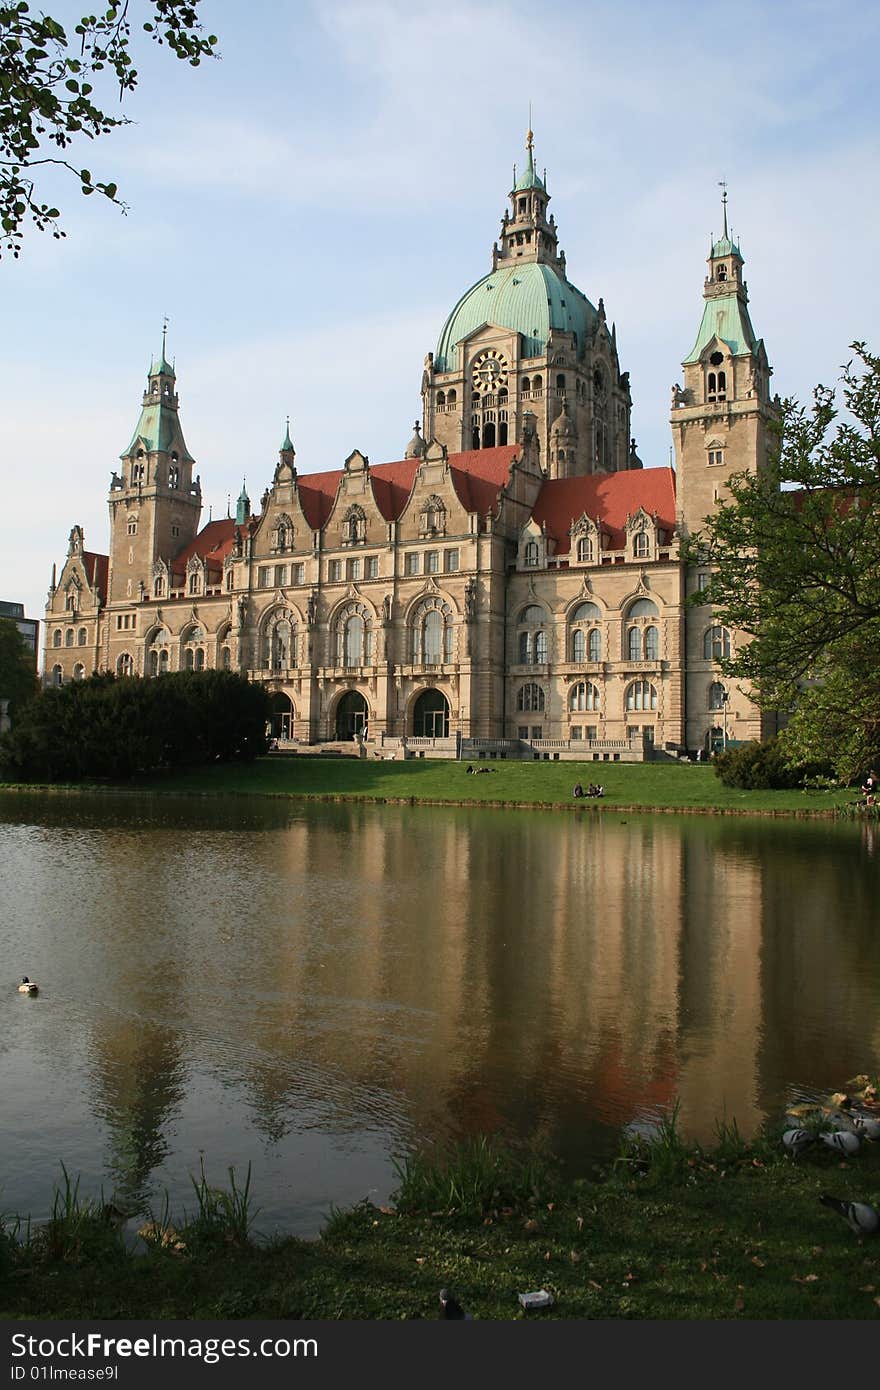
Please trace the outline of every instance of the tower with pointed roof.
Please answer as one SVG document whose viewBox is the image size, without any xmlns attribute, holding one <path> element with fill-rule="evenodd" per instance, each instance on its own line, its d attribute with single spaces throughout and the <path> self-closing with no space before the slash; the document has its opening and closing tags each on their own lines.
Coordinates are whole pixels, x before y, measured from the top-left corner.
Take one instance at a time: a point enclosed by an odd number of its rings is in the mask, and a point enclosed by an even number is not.
<svg viewBox="0 0 880 1390">
<path fill-rule="evenodd" d="M 196 536 L 201 510 L 201 492 L 198 478 L 193 479 L 194 461 L 187 448 L 182 431 L 174 367 L 167 361 L 164 330 L 161 351 L 151 363 L 139 418 L 129 443 L 121 455 L 121 472 L 112 474 L 109 502 L 111 528 L 108 599 L 111 604 L 137 601 L 139 593 L 153 588 L 153 569 L 156 562 L 168 562 Z"/>
<path fill-rule="evenodd" d="M 770 395 L 771 370 L 763 340 L 757 337 L 751 322 L 741 248 L 728 228 L 726 187 L 723 191 L 723 234 L 711 242 L 703 294 L 704 306 L 696 340 L 682 364 L 683 381 L 672 388 L 671 422 L 676 462 L 678 526 L 685 537 L 699 534 L 707 517 L 730 497 L 728 483 L 732 474 L 762 471 L 775 441 L 773 426 L 779 415 L 779 401 Z M 744 688 L 724 679 L 720 664 L 741 638 L 718 624 L 710 606 L 699 605 L 685 609 L 687 744 L 693 747 L 709 747 L 729 738 L 741 741 L 764 737 L 772 731 Z M 708 568 L 696 566 L 686 576 L 687 592 L 699 591 L 708 581 Z"/>
<path fill-rule="evenodd" d="M 705 517 L 727 496 L 727 480 L 732 473 L 762 469 L 773 441 L 771 426 L 779 411 L 770 394 L 770 368 L 764 343 L 755 333 L 750 319 L 747 286 L 743 276 L 744 260 L 738 243 L 728 232 L 726 189 L 723 202 L 723 235 L 711 243 L 703 294 L 704 306 L 696 340 L 682 364 L 683 382 L 673 388 L 671 420 L 676 459 L 680 523 L 687 534 L 699 531 Z"/>
<path fill-rule="evenodd" d="M 514 175 L 498 241 L 493 246 L 490 272 L 465 292 L 445 321 L 435 351 L 427 356 L 422 384 L 424 436 L 458 453 L 523 442 L 527 413 L 534 417 L 535 437 L 545 475 L 551 478 L 621 471 L 629 467 L 631 397 L 628 374 L 620 370 L 614 326 L 607 323 L 602 299 L 596 307 L 567 277 L 565 255 L 560 246 L 545 175 L 539 175 L 535 164 L 533 134 L 528 130 L 524 171 Z M 554 450 L 551 430 L 562 415 L 568 416 L 572 447 Z"/>
</svg>

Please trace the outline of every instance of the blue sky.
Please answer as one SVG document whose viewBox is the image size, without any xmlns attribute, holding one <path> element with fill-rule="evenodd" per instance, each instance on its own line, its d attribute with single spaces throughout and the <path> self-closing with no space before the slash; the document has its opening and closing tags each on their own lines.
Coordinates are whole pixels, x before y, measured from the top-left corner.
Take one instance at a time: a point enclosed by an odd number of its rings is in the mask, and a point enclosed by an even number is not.
<svg viewBox="0 0 880 1390">
<path fill-rule="evenodd" d="M 755 329 L 765 340 L 779 393 L 807 399 L 816 381 L 833 381 L 854 337 L 877 344 L 878 105 L 876 75 L 880 6 L 870 3 L 691 4 L 444 1 L 439 8 L 413 0 L 202 1 L 205 23 L 220 39 L 221 60 L 191 69 L 136 35 L 141 86 L 124 108 L 134 124 L 73 154 L 74 161 L 119 184 L 128 215 L 62 181 L 46 186 L 65 212 L 66 241 L 30 233 L 21 260 L 0 260 L 0 297 L 5 349 L 0 384 L 0 464 L 3 482 L 0 594 L 41 619 L 52 562 L 62 562 L 71 525 L 84 525 L 88 549 L 106 550 L 108 479 L 137 419 L 146 371 L 169 315 L 168 351 L 176 357 L 183 429 L 215 518 L 237 496 L 243 475 L 255 502 L 271 478 L 288 412 L 301 473 L 336 467 L 357 446 L 375 463 L 400 457 L 418 414 L 422 362 L 461 292 L 487 272 L 515 161 L 521 162 L 530 99 L 537 163 L 545 166 L 570 278 L 616 322 L 621 365 L 632 374 L 634 433 L 647 466 L 669 463 L 668 395 L 697 331 L 709 236 L 720 227 L 719 179 L 728 180 L 732 230 L 741 237 Z M 45 2 L 70 29 L 85 6 Z"/>
</svg>

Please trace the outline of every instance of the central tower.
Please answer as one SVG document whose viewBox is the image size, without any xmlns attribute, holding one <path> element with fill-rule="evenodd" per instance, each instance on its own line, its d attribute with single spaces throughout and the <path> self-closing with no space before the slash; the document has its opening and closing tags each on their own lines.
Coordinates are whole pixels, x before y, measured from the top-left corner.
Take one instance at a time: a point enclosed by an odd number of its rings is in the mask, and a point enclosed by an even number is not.
<svg viewBox="0 0 880 1390">
<path fill-rule="evenodd" d="M 545 176 L 539 176 L 534 163 L 533 135 L 528 131 L 524 172 L 514 178 L 498 241 L 493 246 L 491 272 L 464 293 L 443 326 L 436 351 L 427 356 L 422 384 L 424 434 L 455 452 L 522 443 L 526 415 L 532 416 L 543 470 L 552 479 L 641 466 L 630 446 L 631 399 L 628 374 L 620 372 L 614 327 L 609 328 L 602 299 L 596 308 L 567 278 L 565 253 L 560 249 Z"/>
</svg>

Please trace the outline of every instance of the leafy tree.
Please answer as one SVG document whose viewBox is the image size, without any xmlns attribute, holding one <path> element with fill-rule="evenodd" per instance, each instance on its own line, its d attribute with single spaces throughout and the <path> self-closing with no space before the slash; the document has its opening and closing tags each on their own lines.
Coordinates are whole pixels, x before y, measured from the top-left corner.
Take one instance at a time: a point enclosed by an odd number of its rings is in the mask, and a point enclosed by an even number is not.
<svg viewBox="0 0 880 1390">
<path fill-rule="evenodd" d="M 850 782 L 880 754 L 880 360 L 859 341 L 851 345 L 856 357 L 841 371 L 842 412 L 836 389 L 818 385 L 809 409 L 790 399 L 783 404 L 778 445 L 764 473 L 735 475 L 730 481 L 731 501 L 706 520 L 705 530 L 691 541 L 690 556 L 718 567 L 698 601 L 715 604 L 721 622 L 739 629 L 749 637 L 722 667 L 728 675 L 748 681 L 761 708 L 792 712 L 782 743 L 791 762 L 831 761 L 839 777 Z"/>
<path fill-rule="evenodd" d="M 139 773 L 217 761 L 248 760 L 265 751 L 269 700 L 264 689 L 229 671 L 181 672 L 149 680 L 133 677 L 118 678 L 106 673 L 59 687 L 48 687 L 24 710 L 11 731 L 0 740 L 0 771 L 5 778 L 22 780 L 77 781 L 85 777 L 124 780 Z"/>
<path fill-rule="evenodd" d="M 0 699 L 9 701 L 9 716 L 14 719 L 17 711 L 37 695 L 38 687 L 34 656 L 13 620 L 0 617 Z"/>
<path fill-rule="evenodd" d="M 100 15 L 84 15 L 76 26 L 73 44 L 61 24 L 50 15 L 33 15 L 26 0 L 0 5 L 0 248 L 18 257 L 28 216 L 39 230 L 51 229 L 56 239 L 66 235 L 59 226 L 60 210 L 41 200 L 36 190 L 37 171 L 44 165 L 57 165 L 71 173 L 86 196 L 98 192 L 124 209 L 114 182 L 98 180 L 88 168 L 77 168 L 67 155 L 78 136 L 92 140 L 129 121 L 102 108 L 105 99 L 96 94 L 96 85 L 117 87 L 120 100 L 138 85 L 138 73 L 132 62 L 129 0 L 104 0 L 106 7 Z M 214 56 L 217 38 L 204 35 L 198 15 L 199 0 L 143 0 L 145 30 L 159 45 L 167 45 L 176 57 L 197 67 L 203 57 Z"/>
</svg>

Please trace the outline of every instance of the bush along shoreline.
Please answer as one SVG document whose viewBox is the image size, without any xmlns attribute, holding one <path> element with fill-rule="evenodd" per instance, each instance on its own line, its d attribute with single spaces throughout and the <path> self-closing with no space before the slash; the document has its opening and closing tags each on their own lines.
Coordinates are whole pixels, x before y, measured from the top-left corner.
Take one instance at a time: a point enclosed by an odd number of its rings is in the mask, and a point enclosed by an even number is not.
<svg viewBox="0 0 880 1390">
<path fill-rule="evenodd" d="M 194 1180 L 194 1210 L 176 1221 L 165 1206 L 141 1219 L 136 1247 L 122 1233 L 128 1214 L 113 1202 L 86 1198 L 63 1168 L 50 1219 L 40 1225 L 6 1215 L 0 1228 L 0 1310 L 5 1318 L 425 1319 L 443 1316 L 440 1289 L 454 1293 L 446 1314 L 494 1320 L 542 1317 L 565 1319 L 827 1319 L 880 1317 L 880 1234 L 851 1219 L 850 1202 L 880 1213 L 880 1143 L 867 1132 L 880 1115 L 868 1078 L 858 1078 L 868 1089 L 857 1102 L 843 1094 L 830 1106 L 796 1113 L 749 1143 L 732 1123 L 719 1123 L 712 1145 L 684 1143 L 674 1109 L 649 1137 L 625 1136 L 617 1158 L 574 1180 L 551 1158 L 484 1138 L 396 1161 L 397 1190 L 387 1207 L 366 1202 L 330 1213 L 319 1240 L 253 1236 L 259 1213 L 248 1174 L 216 1188 L 202 1171 Z M 547 1295 L 523 1306 L 521 1294 Z"/>
</svg>

